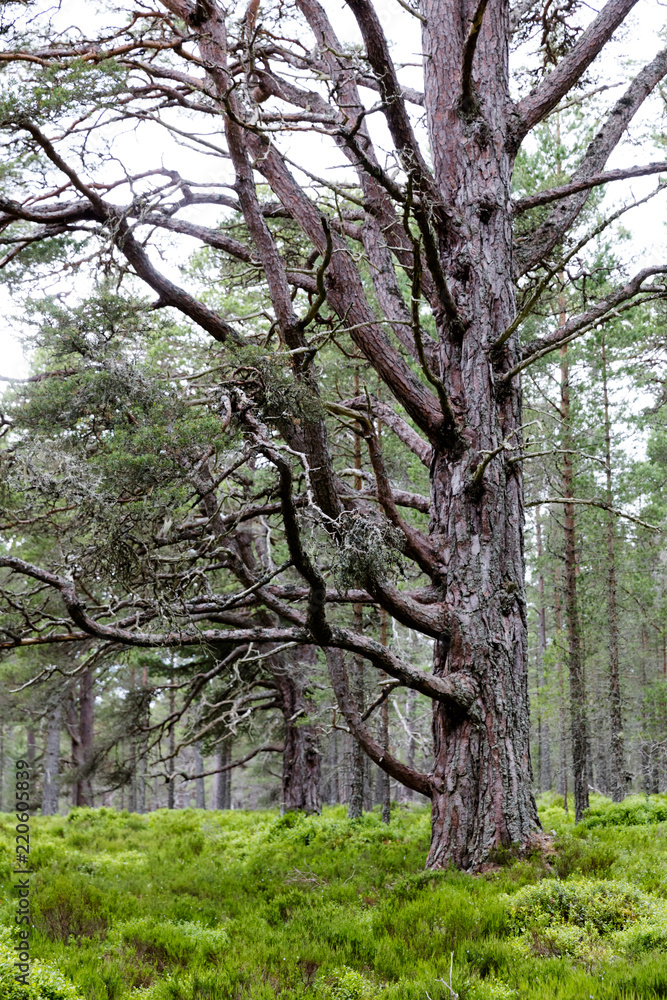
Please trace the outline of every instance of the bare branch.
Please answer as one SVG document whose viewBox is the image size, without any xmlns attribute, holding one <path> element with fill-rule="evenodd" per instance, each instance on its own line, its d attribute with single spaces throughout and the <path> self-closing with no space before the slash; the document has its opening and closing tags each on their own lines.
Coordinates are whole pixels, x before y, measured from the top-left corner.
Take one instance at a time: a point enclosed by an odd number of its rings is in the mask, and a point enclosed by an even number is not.
<svg viewBox="0 0 667 1000">
<path fill-rule="evenodd" d="M 518 145 L 526 134 L 548 115 L 577 82 L 611 37 L 615 30 L 623 22 L 638 0 L 609 0 L 602 10 L 580 37 L 571 51 L 536 89 L 518 104 L 518 120 L 515 132 L 515 140 Z"/>
<path fill-rule="evenodd" d="M 561 186 L 544 190 L 533 195 L 517 199 L 514 204 L 514 211 L 515 215 L 519 214 L 535 207 L 555 201 L 583 191 L 615 181 L 644 176 L 667 171 L 667 161 L 660 161 L 641 166 L 612 170 L 601 173 L 588 178 L 568 183 Z"/>
</svg>

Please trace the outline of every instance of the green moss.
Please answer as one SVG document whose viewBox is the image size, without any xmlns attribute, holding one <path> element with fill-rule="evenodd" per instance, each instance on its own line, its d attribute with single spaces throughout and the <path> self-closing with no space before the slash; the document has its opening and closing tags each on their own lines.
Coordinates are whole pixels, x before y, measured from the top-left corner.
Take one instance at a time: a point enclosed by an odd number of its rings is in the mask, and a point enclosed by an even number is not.
<svg viewBox="0 0 667 1000">
<path fill-rule="evenodd" d="M 545 828 L 556 832 L 553 856 L 515 860 L 512 852 L 483 876 L 423 871 L 430 833 L 429 810 L 396 808 L 389 827 L 374 812 L 350 823 L 343 807 L 326 808 L 322 816 L 249 812 L 160 811 L 142 816 L 105 809 L 76 809 L 67 817 L 36 818 L 32 823 L 34 919 L 33 954 L 85 1000 L 293 1000 L 445 1000 L 450 976 L 461 1000 L 610 1000 L 667 996 L 667 823 L 572 825 L 555 795 L 540 801 Z M 12 918 L 7 871 L 0 914 L 8 924 Z M 590 816 L 613 813 L 612 805 L 595 797 Z M 49 994 L 11 996 L 11 1000 L 47 1000 Z M 648 802 L 656 817 L 662 796 Z"/>
</svg>

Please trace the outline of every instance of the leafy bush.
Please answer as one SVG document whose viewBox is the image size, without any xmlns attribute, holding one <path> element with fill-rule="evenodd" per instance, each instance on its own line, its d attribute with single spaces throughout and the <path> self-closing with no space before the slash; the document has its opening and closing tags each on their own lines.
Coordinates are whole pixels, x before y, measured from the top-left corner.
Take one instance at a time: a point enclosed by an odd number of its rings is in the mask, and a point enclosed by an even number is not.
<svg viewBox="0 0 667 1000">
<path fill-rule="evenodd" d="M 344 966 L 335 970 L 316 984 L 317 993 L 325 1000 L 368 1000 L 378 994 L 379 989 L 362 974 L 348 967 Z"/>
<path fill-rule="evenodd" d="M 79 938 L 103 937 L 106 933 L 109 923 L 104 894 L 86 878 L 63 875 L 38 880 L 36 887 L 34 906 L 35 926 L 53 940 L 67 941 L 70 937 Z"/>
<path fill-rule="evenodd" d="M 638 952 L 650 950 L 663 944 L 667 933 L 667 905 L 626 882 L 608 880 L 574 879 L 564 881 L 549 879 L 520 890 L 513 896 L 506 896 L 514 930 L 523 934 L 523 943 L 537 953 L 547 956 L 577 955 L 582 956 L 623 951 Z"/>
<path fill-rule="evenodd" d="M 0 997 L 4 1000 L 84 1000 L 81 994 L 69 980 L 59 971 L 48 964 L 38 961 L 32 961 L 29 977 L 29 985 L 25 986 L 15 980 L 16 968 L 14 964 L 15 960 L 14 941 L 9 928 L 0 926 Z"/>
<path fill-rule="evenodd" d="M 643 825 L 667 822 L 667 795 L 655 795 L 650 797 L 646 796 L 630 796 L 620 803 L 606 802 L 589 809 L 581 825 L 584 829 L 594 829 L 598 827 Z"/>
<path fill-rule="evenodd" d="M 140 957 L 156 964 L 160 970 L 171 964 L 194 964 L 199 960 L 206 962 L 222 955 L 228 940 L 225 928 L 208 928 L 193 922 L 173 922 L 155 917 L 140 918 L 122 923 L 115 928 L 113 937 L 132 946 Z"/>
<path fill-rule="evenodd" d="M 574 827 L 555 796 L 544 796 L 540 806 L 545 828 L 559 831 L 547 864 L 523 859 L 473 876 L 451 870 L 427 873 L 423 867 L 429 839 L 429 809 L 394 809 L 388 826 L 376 811 L 348 822 L 344 806 L 326 807 L 322 816 L 289 815 L 279 819 L 276 812 L 164 810 L 141 816 L 110 810 L 76 809 L 67 817 L 34 817 L 33 889 L 35 974 L 54 975 L 56 993 L 16 994 L 0 978 L 0 1000 L 72 1000 L 129 1000 L 427 1000 L 449 1000 L 450 961 L 453 952 L 453 988 L 463 1000 L 617 1000 L 654 1000 L 667 992 L 667 828 L 645 825 Z M 13 921 L 11 882 L 7 876 L 0 882 L 0 921 Z M 594 795 L 592 807 L 602 813 L 611 805 Z M 550 866 L 569 878 L 544 877 Z M 10 833 L 9 817 L 3 817 L 4 831 Z"/>
</svg>

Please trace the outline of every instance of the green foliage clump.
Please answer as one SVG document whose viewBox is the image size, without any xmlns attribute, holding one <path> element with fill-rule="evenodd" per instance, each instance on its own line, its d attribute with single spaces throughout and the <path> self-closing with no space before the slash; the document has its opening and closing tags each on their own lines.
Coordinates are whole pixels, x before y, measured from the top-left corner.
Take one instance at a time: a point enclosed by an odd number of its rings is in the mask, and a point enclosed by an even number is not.
<svg viewBox="0 0 667 1000">
<path fill-rule="evenodd" d="M 523 934 L 523 943 L 539 954 L 585 956 L 594 953 L 601 942 L 615 952 L 629 948 L 635 952 L 659 946 L 667 939 L 667 907 L 664 902 L 653 898 L 638 888 L 623 881 L 577 878 L 566 880 L 546 879 L 535 885 L 524 887 L 507 900 L 513 928 Z"/>
<path fill-rule="evenodd" d="M 17 970 L 14 964 L 16 956 L 14 949 L 15 943 L 9 928 L 0 926 L 0 997 L 4 1000 L 85 1000 L 78 989 L 57 969 L 50 964 L 39 961 L 32 961 L 27 986 L 15 979 Z"/>
<path fill-rule="evenodd" d="M 667 794 L 649 796 L 632 796 L 619 803 L 611 802 L 606 802 L 588 810 L 586 816 L 582 822 L 582 826 L 587 829 L 611 826 L 631 826 L 662 823 L 667 821 Z"/>
<path fill-rule="evenodd" d="M 68 817 L 35 817 L 31 831 L 35 970 L 58 967 L 71 993 L 7 994 L 9 1000 L 293 1000 L 428 1000 L 451 1000 L 449 983 L 462 1000 L 618 1000 L 655 1000 L 667 992 L 667 825 L 574 828 L 553 796 L 541 813 L 558 833 L 547 861 L 508 858 L 479 876 L 454 871 L 423 871 L 430 830 L 428 808 L 395 808 L 388 826 L 376 811 L 350 822 L 341 806 L 325 808 L 322 816 L 235 811 L 166 810 L 140 815 L 106 809 L 73 809 Z M 12 924 L 10 877 L 7 873 L 0 888 L 0 920 Z M 607 877 L 590 874 L 591 858 L 609 852 Z M 101 922 L 97 928 L 82 922 L 84 912 Z M 556 876 L 562 857 L 568 878 Z M 0 831 L 11 832 L 7 817 Z"/>
<path fill-rule="evenodd" d="M 48 875 L 40 879 L 36 885 L 35 894 L 35 921 L 37 928 L 52 940 L 67 941 L 71 938 L 79 939 L 105 936 L 109 923 L 104 895 L 100 889 L 94 885 L 86 875 L 57 874 L 55 877 Z"/>
</svg>

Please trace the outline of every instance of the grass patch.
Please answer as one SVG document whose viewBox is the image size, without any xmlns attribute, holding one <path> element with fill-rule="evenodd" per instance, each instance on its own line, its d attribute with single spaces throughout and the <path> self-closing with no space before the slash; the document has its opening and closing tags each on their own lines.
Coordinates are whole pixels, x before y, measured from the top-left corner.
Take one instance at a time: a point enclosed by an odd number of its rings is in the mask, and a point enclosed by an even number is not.
<svg viewBox="0 0 667 1000">
<path fill-rule="evenodd" d="M 8 993 L 9 930 L 0 949 L 0 997 L 12 1000 L 285 1000 L 421 1000 L 445 1000 L 453 953 L 452 985 L 462 1000 L 606 1000 L 667 997 L 667 822 L 660 819 L 664 795 L 630 801 L 626 810 L 595 797 L 586 821 L 574 829 L 556 796 L 544 796 L 539 805 L 544 825 L 554 836 L 553 855 L 514 859 L 510 853 L 483 875 L 423 871 L 430 830 L 428 810 L 396 808 L 390 826 L 381 823 L 378 811 L 350 823 L 343 807 L 327 808 L 322 817 L 277 816 L 275 812 L 162 811 L 144 816 L 109 810 L 76 809 L 69 816 L 33 819 L 33 891 L 35 983 Z M 11 817 L 0 817 L 0 918 L 8 929 L 13 918 L 10 888 Z M 38 984 L 38 977 L 52 977 L 54 985 Z"/>
</svg>

